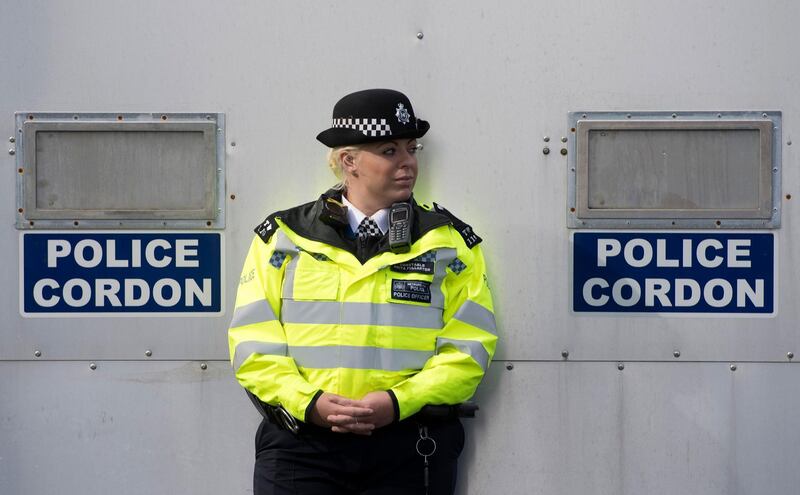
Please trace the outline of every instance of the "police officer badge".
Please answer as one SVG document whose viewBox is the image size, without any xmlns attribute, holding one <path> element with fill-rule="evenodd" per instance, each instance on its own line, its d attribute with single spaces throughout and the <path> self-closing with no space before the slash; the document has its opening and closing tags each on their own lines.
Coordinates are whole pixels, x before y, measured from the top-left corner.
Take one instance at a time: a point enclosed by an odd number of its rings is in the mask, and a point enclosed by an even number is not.
<svg viewBox="0 0 800 495">
<path fill-rule="evenodd" d="M 408 111 L 402 103 L 398 103 L 395 114 L 399 122 L 403 124 L 408 124 L 410 120 L 410 115 Z"/>
</svg>

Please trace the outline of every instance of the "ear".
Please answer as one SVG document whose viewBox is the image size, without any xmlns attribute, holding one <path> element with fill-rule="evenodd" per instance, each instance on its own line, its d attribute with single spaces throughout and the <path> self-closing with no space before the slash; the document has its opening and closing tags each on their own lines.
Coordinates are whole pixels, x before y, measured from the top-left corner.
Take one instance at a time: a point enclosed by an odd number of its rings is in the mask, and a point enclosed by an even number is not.
<svg viewBox="0 0 800 495">
<path fill-rule="evenodd" d="M 344 171 L 352 175 L 357 175 L 357 165 L 355 160 L 355 156 L 353 152 L 343 150 L 340 155 L 342 166 Z"/>
</svg>

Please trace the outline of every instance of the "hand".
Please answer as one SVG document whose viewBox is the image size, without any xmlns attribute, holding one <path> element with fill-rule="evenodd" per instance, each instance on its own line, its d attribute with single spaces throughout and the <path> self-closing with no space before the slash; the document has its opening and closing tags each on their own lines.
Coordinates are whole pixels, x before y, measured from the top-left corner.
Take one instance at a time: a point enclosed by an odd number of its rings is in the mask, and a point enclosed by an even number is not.
<svg viewBox="0 0 800 495">
<path fill-rule="evenodd" d="M 376 391 L 368 394 L 361 399 L 361 402 L 374 412 L 363 419 L 363 420 L 372 423 L 375 429 L 385 426 L 393 422 L 395 418 L 395 414 L 393 402 L 389 393 L 385 391 Z"/>
<path fill-rule="evenodd" d="M 375 412 L 365 402 L 349 399 L 335 394 L 324 392 L 318 398 L 311 413 L 310 419 L 312 423 L 332 430 L 338 433 L 353 433 L 363 435 L 369 435 L 375 427 L 373 423 L 362 419 L 370 416 Z"/>
</svg>

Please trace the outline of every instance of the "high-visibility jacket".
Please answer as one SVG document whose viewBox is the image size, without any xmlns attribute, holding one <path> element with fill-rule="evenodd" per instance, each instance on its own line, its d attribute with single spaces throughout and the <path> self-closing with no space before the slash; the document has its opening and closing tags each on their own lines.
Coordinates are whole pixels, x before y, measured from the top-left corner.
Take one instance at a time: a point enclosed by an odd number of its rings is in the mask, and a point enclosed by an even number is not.
<svg viewBox="0 0 800 495">
<path fill-rule="evenodd" d="M 419 207 L 412 199 L 416 237 L 408 253 L 396 254 L 385 248 L 361 264 L 339 230 L 319 221 L 321 200 L 272 215 L 262 224 L 252 242 L 241 275 L 229 337 L 231 361 L 240 384 L 266 404 L 281 405 L 296 418 L 305 421 L 317 398 L 324 391 L 359 400 L 372 391 L 388 391 L 393 398 L 397 419 L 406 419 L 427 404 L 456 404 L 471 398 L 494 354 L 497 337 L 491 296 L 479 237 L 446 210 Z"/>
</svg>

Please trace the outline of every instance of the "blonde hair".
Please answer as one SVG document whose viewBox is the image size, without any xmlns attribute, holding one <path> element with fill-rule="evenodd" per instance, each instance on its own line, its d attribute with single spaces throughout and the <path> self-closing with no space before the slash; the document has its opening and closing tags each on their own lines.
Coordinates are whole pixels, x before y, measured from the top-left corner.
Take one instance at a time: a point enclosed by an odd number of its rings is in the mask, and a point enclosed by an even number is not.
<svg viewBox="0 0 800 495">
<path fill-rule="evenodd" d="M 328 149 L 327 158 L 328 166 L 339 181 L 338 183 L 333 186 L 333 189 L 340 190 L 345 190 L 347 186 L 347 179 L 343 169 L 342 158 L 343 152 L 356 153 L 362 150 L 359 146 L 351 145 L 347 145 Z"/>
</svg>

